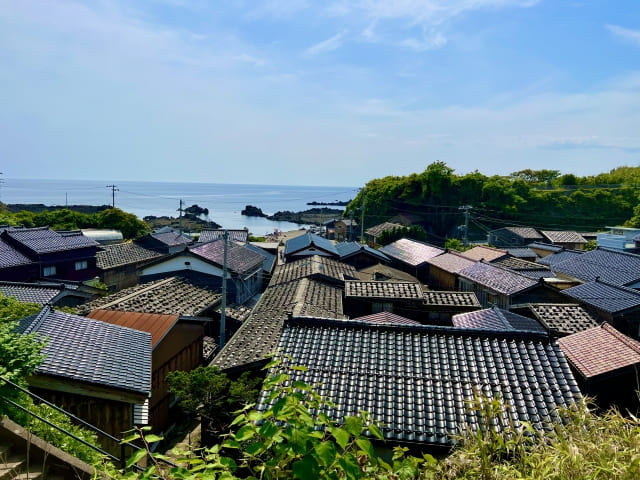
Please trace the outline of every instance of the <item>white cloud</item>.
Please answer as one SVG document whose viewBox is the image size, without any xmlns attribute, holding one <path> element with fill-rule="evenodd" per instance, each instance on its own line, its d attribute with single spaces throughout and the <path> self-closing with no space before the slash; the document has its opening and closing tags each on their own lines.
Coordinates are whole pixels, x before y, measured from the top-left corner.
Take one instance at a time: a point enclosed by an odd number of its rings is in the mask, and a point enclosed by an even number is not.
<svg viewBox="0 0 640 480">
<path fill-rule="evenodd" d="M 606 27 L 610 32 L 626 41 L 640 47 L 640 30 L 636 30 L 622 27 L 617 25 L 613 25 L 607 24 Z"/>
<path fill-rule="evenodd" d="M 447 40 L 442 33 L 436 31 L 425 34 L 420 38 L 411 37 L 413 38 L 407 38 L 399 42 L 399 45 L 420 52 L 442 48 L 447 42 Z"/>
<path fill-rule="evenodd" d="M 332 51 L 337 49 L 341 47 L 343 43 L 343 40 L 347 32 L 340 32 L 327 39 L 313 45 L 305 50 L 305 54 L 311 56 Z"/>
</svg>

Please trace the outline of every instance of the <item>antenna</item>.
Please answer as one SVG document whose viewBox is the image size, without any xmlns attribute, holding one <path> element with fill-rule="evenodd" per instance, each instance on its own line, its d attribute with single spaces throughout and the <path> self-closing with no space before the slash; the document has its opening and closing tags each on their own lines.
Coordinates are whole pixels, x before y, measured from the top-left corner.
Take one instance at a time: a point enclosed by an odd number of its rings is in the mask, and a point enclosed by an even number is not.
<svg viewBox="0 0 640 480">
<path fill-rule="evenodd" d="M 105 187 L 113 189 L 112 190 L 112 208 L 115 208 L 115 192 L 120 190 L 116 187 L 118 187 L 118 186 L 114 184 L 111 185 L 108 185 Z"/>
</svg>

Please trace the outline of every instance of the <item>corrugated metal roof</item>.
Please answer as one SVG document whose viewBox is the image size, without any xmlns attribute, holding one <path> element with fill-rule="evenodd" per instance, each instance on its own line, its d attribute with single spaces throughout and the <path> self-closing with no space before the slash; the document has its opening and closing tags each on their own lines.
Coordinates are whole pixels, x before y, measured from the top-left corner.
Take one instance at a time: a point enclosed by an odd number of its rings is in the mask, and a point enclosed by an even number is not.
<svg viewBox="0 0 640 480">
<path fill-rule="evenodd" d="M 152 338 L 152 347 L 155 348 L 158 344 L 176 323 L 179 317 L 178 315 L 170 315 L 135 312 L 126 312 L 114 310 L 94 310 L 86 316 L 91 318 L 112 324 L 147 332 L 151 334 Z"/>
</svg>

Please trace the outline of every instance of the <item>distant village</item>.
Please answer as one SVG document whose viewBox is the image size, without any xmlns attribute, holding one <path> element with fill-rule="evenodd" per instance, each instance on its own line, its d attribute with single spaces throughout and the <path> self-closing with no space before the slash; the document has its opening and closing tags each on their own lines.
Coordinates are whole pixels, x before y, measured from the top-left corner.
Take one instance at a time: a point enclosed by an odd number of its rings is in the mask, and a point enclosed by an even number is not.
<svg viewBox="0 0 640 480">
<path fill-rule="evenodd" d="M 170 432 L 183 417 L 175 414 L 179 403 L 164 381 L 169 372 L 213 365 L 233 377 L 246 371 L 259 372 L 273 354 L 285 363 L 272 367 L 272 373 L 292 364 L 307 367 L 291 371 L 292 378 L 317 386 L 318 392 L 334 401 L 332 415 L 337 418 L 367 410 L 379 424 L 387 443 L 426 451 L 450 447 L 462 426 L 478 427 L 478 414 L 468 410 L 468 402 L 479 394 L 505 402 L 505 421 L 544 430 L 556 419 L 557 407 L 569 406 L 584 396 L 593 396 L 599 406 L 639 412 L 636 372 L 640 358 L 640 229 L 610 227 L 607 232 L 541 231 L 531 227 L 510 226 L 490 231 L 486 241 L 459 252 L 404 237 L 385 245 L 377 244 L 383 233 L 405 225 L 388 222 L 363 230 L 354 219 L 336 219 L 315 230 L 277 233 L 260 242 L 250 241 L 248 230 L 203 229 L 196 240 L 168 227 L 125 243 L 118 231 L 55 231 L 49 228 L 4 227 L 0 235 L 0 292 L 5 296 L 42 305 L 41 313 L 20 320 L 20 332 L 45 335 L 44 360 L 28 383 L 35 393 L 118 438 L 137 425 L 151 425 L 158 434 Z M 269 407 L 269 398 L 263 395 L 256 399 L 258 411 Z M 590 240 L 597 248 L 584 249 Z M 76 314 L 59 307 L 74 307 Z"/>
</svg>

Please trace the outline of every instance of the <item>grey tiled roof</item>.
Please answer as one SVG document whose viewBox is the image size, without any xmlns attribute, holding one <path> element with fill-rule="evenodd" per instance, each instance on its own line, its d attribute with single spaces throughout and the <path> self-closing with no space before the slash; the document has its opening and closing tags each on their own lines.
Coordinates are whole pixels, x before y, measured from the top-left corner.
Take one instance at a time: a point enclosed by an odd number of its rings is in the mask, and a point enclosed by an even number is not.
<svg viewBox="0 0 640 480">
<path fill-rule="evenodd" d="M 170 232 L 154 233 L 149 234 L 150 237 L 169 247 L 192 244 L 192 240 L 184 235 L 182 235 L 177 232 L 169 231 Z"/>
<path fill-rule="evenodd" d="M 481 306 L 474 292 L 435 291 L 424 291 L 424 305 L 445 306 L 481 307 Z"/>
<path fill-rule="evenodd" d="M 586 305 L 592 306 L 605 312 L 614 313 L 622 312 L 629 309 L 636 309 L 640 308 L 640 293 L 636 290 L 617 285 L 610 284 L 600 281 L 595 281 L 576 286 L 568 289 L 562 290 L 561 293 Z"/>
<path fill-rule="evenodd" d="M 205 243 L 223 238 L 224 232 L 227 231 L 228 233 L 228 241 L 247 243 L 249 231 L 245 229 L 228 230 L 222 229 L 211 229 L 203 228 L 200 233 L 198 241 L 200 243 Z"/>
<path fill-rule="evenodd" d="M 566 260 L 575 258 L 585 253 L 585 252 L 573 250 L 561 250 L 556 253 L 550 254 L 545 257 L 538 259 L 536 263 L 549 266 L 552 268 L 555 265 Z"/>
<path fill-rule="evenodd" d="M 381 325 L 388 325 L 392 324 L 403 325 L 421 325 L 421 323 L 415 320 L 410 319 L 394 314 L 390 312 L 383 311 L 381 312 L 364 316 L 353 319 L 360 322 L 364 322 Z"/>
<path fill-rule="evenodd" d="M 35 370 L 39 374 L 56 376 L 143 394 L 151 394 L 151 334 L 144 332 L 58 311 L 45 307 L 40 313 L 21 320 L 19 329 L 23 333 L 37 333 L 47 340 L 43 352 L 45 356 L 43 363 Z"/>
<path fill-rule="evenodd" d="M 414 240 L 403 238 L 388 245 L 381 247 L 380 251 L 389 257 L 399 260 L 409 265 L 416 267 L 422 266 L 432 258 L 443 253 L 445 250 Z"/>
<path fill-rule="evenodd" d="M 529 227 L 517 227 L 513 226 L 511 227 L 505 227 L 504 229 L 511 232 L 516 235 L 524 239 L 540 239 L 544 238 L 533 228 Z"/>
<path fill-rule="evenodd" d="M 596 249 L 555 264 L 551 267 L 553 271 L 574 277 L 586 282 L 592 281 L 598 278 L 606 282 L 619 285 L 626 285 L 640 281 L 640 255 L 599 248 Z"/>
<path fill-rule="evenodd" d="M 459 254 L 448 252 L 441 255 L 439 255 L 428 260 L 429 264 L 450 273 L 456 273 L 474 263 L 474 261 Z"/>
<path fill-rule="evenodd" d="M 29 264 L 33 262 L 26 256 L 4 241 L 5 240 L 0 239 L 0 268 L 5 268 Z"/>
<path fill-rule="evenodd" d="M 309 248 L 314 247 L 327 252 L 337 257 L 340 256 L 333 242 L 323 237 L 308 232 L 304 234 L 290 239 L 286 242 L 285 247 L 284 254 L 287 255 Z"/>
<path fill-rule="evenodd" d="M 145 313 L 172 314 L 196 316 L 220 301 L 221 297 L 219 287 L 215 287 L 208 283 L 204 275 L 200 276 L 192 273 L 188 276 L 176 276 L 138 285 L 98 299 L 78 307 L 78 311 L 82 314 L 86 314 L 96 309 L 103 309 L 140 312 Z"/>
<path fill-rule="evenodd" d="M 377 237 L 381 235 L 383 232 L 401 228 L 406 228 L 402 225 L 397 223 L 386 222 L 376 225 L 365 230 L 365 233 L 371 236 Z"/>
<path fill-rule="evenodd" d="M 229 271 L 242 275 L 253 272 L 262 267 L 265 257 L 244 245 L 240 245 L 232 242 L 227 242 L 227 267 Z M 218 240 L 188 248 L 192 254 L 204 259 L 217 265 L 222 266 L 224 262 L 224 240 Z"/>
<path fill-rule="evenodd" d="M 530 288 L 536 285 L 537 281 L 506 269 L 490 264 L 482 262 L 478 262 L 458 272 L 460 276 L 502 294 L 509 295 L 515 294 Z"/>
<path fill-rule="evenodd" d="M 146 248 L 135 243 L 131 242 L 103 246 L 96 252 L 96 261 L 98 269 L 105 270 L 123 265 L 136 264 L 160 257 L 165 255 L 152 249 Z"/>
<path fill-rule="evenodd" d="M 65 287 L 61 284 L 52 284 L 46 285 L 12 282 L 0 282 L 0 291 L 4 297 L 14 297 L 19 301 L 25 303 L 35 303 L 40 305 L 44 305 L 53 301 L 53 299 L 63 291 Z"/>
<path fill-rule="evenodd" d="M 519 331 L 534 332 L 543 334 L 547 331 L 538 321 L 509 311 L 494 307 L 495 308 L 486 309 L 454 315 L 452 318 L 453 325 L 460 328 L 505 331 L 515 330 Z"/>
<path fill-rule="evenodd" d="M 354 267 L 333 259 L 316 255 L 307 258 L 283 264 L 277 266 L 270 282 L 270 286 L 282 283 L 285 283 L 307 277 L 318 278 L 322 278 L 331 281 L 342 283 L 345 278 L 356 278 L 357 273 Z"/>
<path fill-rule="evenodd" d="M 263 257 L 262 268 L 264 272 L 271 273 L 276 263 L 276 256 L 257 246 L 250 243 L 244 243 L 243 246 Z"/>
<path fill-rule="evenodd" d="M 529 308 L 540 322 L 549 330 L 554 333 L 564 335 L 575 333 L 597 326 L 599 323 L 590 313 L 581 306 L 576 304 L 530 304 Z"/>
<path fill-rule="evenodd" d="M 508 248 L 507 251 L 511 256 L 519 258 L 533 258 L 537 257 L 536 253 L 532 250 L 530 248 L 524 247 L 520 247 L 522 248 Z"/>
<path fill-rule="evenodd" d="M 339 254 L 340 260 L 344 260 L 357 254 L 363 252 L 367 254 L 372 257 L 376 258 L 380 261 L 388 263 L 389 259 L 386 255 L 379 251 L 366 245 L 355 242 L 343 242 L 335 245 L 335 247 Z"/>
<path fill-rule="evenodd" d="M 550 251 L 555 253 L 563 251 L 563 247 L 561 246 L 546 243 L 540 242 L 534 242 L 529 245 L 530 248 L 533 248 L 546 251 Z"/>
<path fill-rule="evenodd" d="M 343 322 L 315 319 L 294 319 L 287 321 L 279 342 L 277 358 L 282 358 L 284 363 L 269 370 L 270 376 L 291 365 L 306 366 L 306 371 L 291 371 L 291 381 L 300 380 L 317 387 L 319 393 L 336 404 L 325 412 L 337 420 L 360 411 L 369 411 L 374 420 L 381 423 L 383 434 L 387 440 L 433 444 L 452 444 L 454 436 L 465 426 L 476 430 L 480 420 L 477 413 L 470 410 L 468 404 L 477 394 L 500 399 L 505 405 L 504 427 L 511 420 L 517 429 L 525 421 L 538 429 L 550 428 L 558 407 L 568 406 L 581 397 L 567 361 L 556 343 L 535 334 L 494 333 L 430 326 L 386 326 L 354 321 Z M 258 403 L 258 410 L 266 410 L 268 392 L 262 391 Z"/>
<path fill-rule="evenodd" d="M 423 300 L 423 291 L 420 284 L 409 282 L 362 281 L 358 281 L 354 280 L 345 282 L 345 297 L 376 298 L 414 300 Z"/>
<path fill-rule="evenodd" d="M 256 363 L 264 361 L 266 356 L 274 352 L 285 319 L 294 314 L 298 316 L 320 315 L 327 317 L 343 319 L 342 304 L 343 288 L 307 278 L 303 278 L 284 283 L 278 283 L 269 286 L 263 294 L 250 316 L 214 359 L 211 364 L 222 369 L 247 368 Z"/>
<path fill-rule="evenodd" d="M 506 268 L 517 271 L 522 270 L 533 270 L 550 271 L 548 266 L 539 264 L 539 263 L 527 261 L 520 258 L 512 257 L 508 257 L 503 259 L 501 259 L 491 263 Z"/>
<path fill-rule="evenodd" d="M 19 243 L 37 254 L 41 254 L 92 247 L 99 245 L 94 241 L 82 235 L 81 231 L 65 232 L 56 232 L 46 227 L 38 228 L 8 228 L 3 234 Z"/>
<path fill-rule="evenodd" d="M 553 243 L 562 243 L 585 244 L 588 242 L 578 232 L 574 231 L 541 231 L 540 233 L 548 240 Z"/>
</svg>

